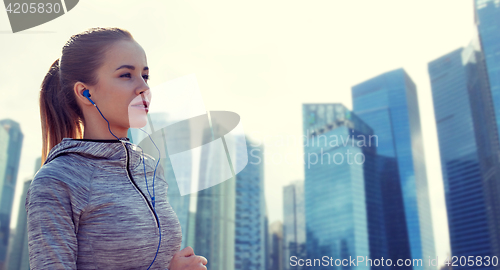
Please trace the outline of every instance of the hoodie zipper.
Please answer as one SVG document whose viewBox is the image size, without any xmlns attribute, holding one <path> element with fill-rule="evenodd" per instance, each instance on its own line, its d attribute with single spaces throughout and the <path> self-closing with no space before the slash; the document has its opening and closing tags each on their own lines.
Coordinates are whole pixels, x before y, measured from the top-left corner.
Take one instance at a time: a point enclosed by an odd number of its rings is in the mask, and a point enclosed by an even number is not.
<svg viewBox="0 0 500 270">
<path fill-rule="evenodd" d="M 121 142 L 124 147 L 126 151 L 126 167 L 127 175 L 129 179 L 134 186 L 136 190 L 140 193 L 147 204 L 150 211 L 154 218 L 156 222 L 156 224 L 155 222 L 157 228 L 159 227 L 159 223 L 157 215 L 155 215 L 155 212 L 151 204 L 147 198 L 144 194 L 139 188 L 133 179 L 132 175 L 130 171 L 129 164 L 129 154 L 128 149 L 125 144 L 124 142 Z"/>
</svg>

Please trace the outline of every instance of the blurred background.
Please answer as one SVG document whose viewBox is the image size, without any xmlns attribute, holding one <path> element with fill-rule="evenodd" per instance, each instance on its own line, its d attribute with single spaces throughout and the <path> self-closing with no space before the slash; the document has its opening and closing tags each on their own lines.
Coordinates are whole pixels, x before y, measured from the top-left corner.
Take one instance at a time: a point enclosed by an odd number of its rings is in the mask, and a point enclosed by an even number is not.
<svg viewBox="0 0 500 270">
<path fill-rule="evenodd" d="M 41 132 L 38 100 L 40 85 L 51 64 L 60 56 L 62 47 L 72 35 L 92 27 L 116 26 L 127 29 L 146 52 L 151 79 L 148 85 L 153 86 L 194 72 L 207 110 L 232 111 L 239 115 L 244 126 L 249 163 L 238 175 L 220 184 L 196 193 L 180 196 L 169 159 L 164 160 L 165 176 L 170 185 L 168 198 L 180 220 L 183 234 L 182 247 L 192 246 L 196 254 L 208 258 L 208 269 L 247 270 L 389 268 L 381 265 L 337 266 L 300 266 L 297 259 L 320 259 L 324 256 L 340 259 L 361 256 L 366 259 L 391 259 L 393 268 L 398 259 L 411 263 L 399 267 L 407 269 L 499 269 L 500 243 L 500 41 L 500 0 L 490 0 L 268 1 L 81 1 L 65 15 L 41 25 L 13 34 L 6 11 L 0 13 L 0 227 L 0 269 L 29 269 L 24 199 L 31 180 L 40 167 Z M 200 179 L 214 168 L 200 166 L 198 173 Z M 452 256 L 456 266 L 446 265 L 445 259 Z"/>
</svg>

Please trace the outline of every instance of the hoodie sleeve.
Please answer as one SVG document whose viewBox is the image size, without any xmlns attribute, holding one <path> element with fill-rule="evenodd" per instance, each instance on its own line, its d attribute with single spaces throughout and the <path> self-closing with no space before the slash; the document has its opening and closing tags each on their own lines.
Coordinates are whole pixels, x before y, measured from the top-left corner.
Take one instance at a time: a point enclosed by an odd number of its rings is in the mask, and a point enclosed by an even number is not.
<svg viewBox="0 0 500 270">
<path fill-rule="evenodd" d="M 43 176 L 39 177 L 35 177 L 28 190 L 25 205 L 27 213 L 28 239 L 30 269 L 34 270 L 43 269 L 77 269 L 76 264 L 77 254 L 78 248 L 76 235 L 78 230 L 79 217 L 83 209 L 82 205 L 86 205 L 88 196 L 85 188 L 76 186 L 70 181 L 64 181 L 51 176 Z M 64 179 L 72 176 L 65 175 Z"/>
</svg>

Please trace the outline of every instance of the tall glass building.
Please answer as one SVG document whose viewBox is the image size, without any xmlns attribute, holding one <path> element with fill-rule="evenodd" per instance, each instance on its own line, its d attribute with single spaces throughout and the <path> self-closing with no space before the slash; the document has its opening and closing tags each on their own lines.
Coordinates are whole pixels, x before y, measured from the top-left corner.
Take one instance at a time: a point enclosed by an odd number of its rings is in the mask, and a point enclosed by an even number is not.
<svg viewBox="0 0 500 270">
<path fill-rule="evenodd" d="M 24 181 L 23 189 L 19 206 L 17 223 L 15 233 L 13 240 L 9 245 L 8 265 L 7 270 L 30 270 L 29 259 L 28 239 L 27 220 L 27 215 L 25 205 L 26 198 L 27 192 L 32 180 Z M 41 166 L 41 156 L 35 161 L 35 165 L 34 176 Z"/>
<path fill-rule="evenodd" d="M 263 147 L 259 145 L 254 145 L 252 140 L 246 139 L 247 151 L 254 158 L 249 161 L 245 168 L 236 175 L 235 227 L 235 265 L 234 269 L 241 270 L 261 270 L 266 269 L 267 223 L 265 207 L 264 177 Z"/>
<path fill-rule="evenodd" d="M 395 254 L 399 249 L 403 250 L 409 245 L 411 259 L 422 259 L 435 258 L 435 250 L 428 188 L 420 122 L 419 110 L 415 85 L 403 69 L 397 69 L 380 75 L 352 87 L 353 111 L 366 123 L 373 128 L 374 132 L 380 139 L 380 143 L 377 147 L 377 153 L 387 158 L 385 166 L 390 170 L 383 170 L 390 175 L 392 180 L 399 179 L 404 210 L 395 209 L 393 216 L 404 213 L 404 221 L 397 224 L 393 222 L 391 226 L 401 235 L 408 234 L 408 245 L 403 237 L 389 245 L 390 253 Z M 399 198 L 390 198 L 384 198 L 386 205 L 391 200 L 399 200 Z M 423 268 L 419 266 L 413 269 L 431 269 L 425 263 Z M 393 172 L 387 165 L 393 163 Z M 384 185 L 388 188 L 392 188 L 397 191 L 399 187 L 392 187 Z M 393 236 L 388 236 L 389 241 L 395 240 Z M 394 196 L 400 196 L 398 191 Z M 402 226 L 406 226 L 406 231 Z M 394 173 L 398 174 L 393 177 Z"/>
<path fill-rule="evenodd" d="M 269 255 L 268 254 L 269 260 L 269 264 L 267 270 L 283 270 L 283 260 L 284 262 L 283 255 L 283 225 L 280 221 L 276 221 L 269 225 Z"/>
<path fill-rule="evenodd" d="M 220 269 L 235 270 L 235 225 L 236 177 L 232 177 L 226 181 L 191 194 L 191 196 L 196 196 L 196 214 L 195 218 L 196 222 L 195 227 L 195 253 L 203 256 L 207 258 L 208 262 L 206 266 L 209 269 Z M 212 159 L 213 153 L 217 153 L 216 145 L 212 144 L 205 148 L 201 152 L 199 174 L 199 186 L 206 185 L 212 175 L 220 175 L 226 169 L 223 165 Z M 212 137 L 212 132 L 210 128 L 206 128 L 203 136 L 208 140 Z"/>
<path fill-rule="evenodd" d="M 491 97 L 493 102 L 493 109 L 496 120 L 497 134 L 500 134 L 500 1 L 496 0 L 475 0 L 475 21 L 477 26 L 481 49 L 485 58 L 486 72 L 491 93 Z M 495 221 L 490 221 L 490 232 L 496 240 L 492 242 L 495 255 L 500 253 L 500 209 L 496 208 L 488 208 L 490 220 L 495 217 Z M 500 182 L 489 182 L 495 185 L 487 188 L 488 192 L 487 197 L 490 205 L 498 206 L 500 202 L 494 200 L 500 196 Z"/>
<path fill-rule="evenodd" d="M 288 185 L 283 187 L 283 249 L 284 270 L 295 269 L 301 270 L 301 267 L 296 266 L 294 267 L 290 266 L 290 256 L 305 257 L 306 245 L 305 215 L 304 194 L 304 181 L 295 181 Z"/>
<path fill-rule="evenodd" d="M 385 225 L 387 252 L 387 257 L 395 261 L 400 258 L 411 258 L 407 226 L 398 166 L 394 136 L 391 125 L 386 124 L 391 122 L 390 117 L 391 117 L 390 110 L 385 107 L 365 111 L 357 114 L 358 116 L 363 117 L 369 115 L 371 123 L 377 129 L 376 138 L 376 146 L 377 150 L 376 165 L 376 171 L 380 181 Z M 412 267 L 401 266 L 400 268 L 411 269 Z"/>
<path fill-rule="evenodd" d="M 9 243 L 10 247 L 9 254 L 7 262 L 7 270 L 30 270 L 29 262 L 29 258 L 27 222 L 27 216 L 25 208 L 25 204 L 26 196 L 27 192 L 32 180 L 27 180 L 23 185 L 23 192 L 21 197 L 18 217 L 16 229 L 13 241 Z"/>
<path fill-rule="evenodd" d="M 307 259 L 319 259 L 323 256 L 329 256 L 335 259 L 347 259 L 359 256 L 374 259 L 387 258 L 386 249 L 384 221 L 382 207 L 381 191 L 375 167 L 376 160 L 372 129 L 353 113 L 340 104 L 303 104 L 304 163 L 305 167 L 304 196 L 305 200 L 306 242 Z M 360 264 L 355 269 L 385 269 L 381 266 Z M 330 264 L 323 269 L 338 269 L 342 267 Z M 309 269 L 316 269 L 319 264 L 313 265 Z"/>
<path fill-rule="evenodd" d="M 475 19 L 479 35 L 481 47 L 484 54 L 487 68 L 487 74 L 492 94 L 492 97 L 495 110 L 496 120 L 496 124 L 499 135 L 500 133 L 500 1 L 496 0 L 474 0 L 475 4 Z"/>
<path fill-rule="evenodd" d="M 18 123 L 10 119 L 0 120 L 0 266 L 5 267 L 7 257 L 10 228 L 11 215 L 13 199 L 17 178 L 23 139 L 24 136 Z"/>
<path fill-rule="evenodd" d="M 499 255 L 495 250 L 498 245 L 497 226 L 494 210 L 498 211 L 499 204 L 497 192 L 492 192 L 497 187 L 488 185 L 500 182 L 498 156 L 499 151 L 497 130 L 495 123 L 493 103 L 484 65 L 484 58 L 478 47 L 472 43 L 466 48 L 461 48 L 447 54 L 429 63 L 428 67 L 431 83 L 437 127 L 448 218 L 451 248 L 452 256 L 488 256 Z M 482 266 L 481 269 L 498 269 L 492 267 Z"/>
<path fill-rule="evenodd" d="M 271 261 L 271 255 L 270 257 L 271 251 L 271 241 L 269 229 L 270 229 L 269 224 L 269 219 L 267 209 L 267 204 L 266 202 L 265 207 L 264 221 L 265 227 L 264 231 L 265 237 L 265 249 L 264 247 L 265 253 L 264 251 L 265 257 L 265 268 L 266 270 L 270 267 Z"/>
</svg>

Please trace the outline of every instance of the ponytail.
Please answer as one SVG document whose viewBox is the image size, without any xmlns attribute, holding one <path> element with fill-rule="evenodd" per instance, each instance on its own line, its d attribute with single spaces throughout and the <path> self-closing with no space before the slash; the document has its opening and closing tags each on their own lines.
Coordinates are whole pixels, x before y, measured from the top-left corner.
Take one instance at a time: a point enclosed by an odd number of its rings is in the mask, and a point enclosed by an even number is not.
<svg viewBox="0 0 500 270">
<path fill-rule="evenodd" d="M 127 30 L 115 27 L 95 27 L 84 31 L 71 37 L 63 47 L 61 58 L 56 60 L 51 66 L 44 79 L 41 85 L 40 96 L 40 110 L 42 134 L 42 154 L 41 165 L 45 163 L 48 154 L 53 147 L 59 143 L 66 137 L 75 139 L 79 139 L 83 138 L 84 125 L 84 117 L 82 111 L 77 102 L 73 88 L 76 82 L 81 82 L 89 86 L 93 86 L 97 85 L 98 79 L 96 72 L 103 64 L 107 52 L 115 42 L 122 40 L 133 40 L 132 35 Z"/>
<path fill-rule="evenodd" d="M 79 139 L 83 137 L 82 114 L 78 106 L 70 106 L 66 99 L 73 93 L 67 93 L 70 95 L 64 95 L 69 91 L 62 91 L 62 87 L 60 75 L 59 62 L 58 58 L 51 66 L 42 83 L 40 94 L 40 110 L 42 133 L 42 157 L 41 164 L 44 164 L 48 154 L 51 149 L 66 137 Z"/>
</svg>

